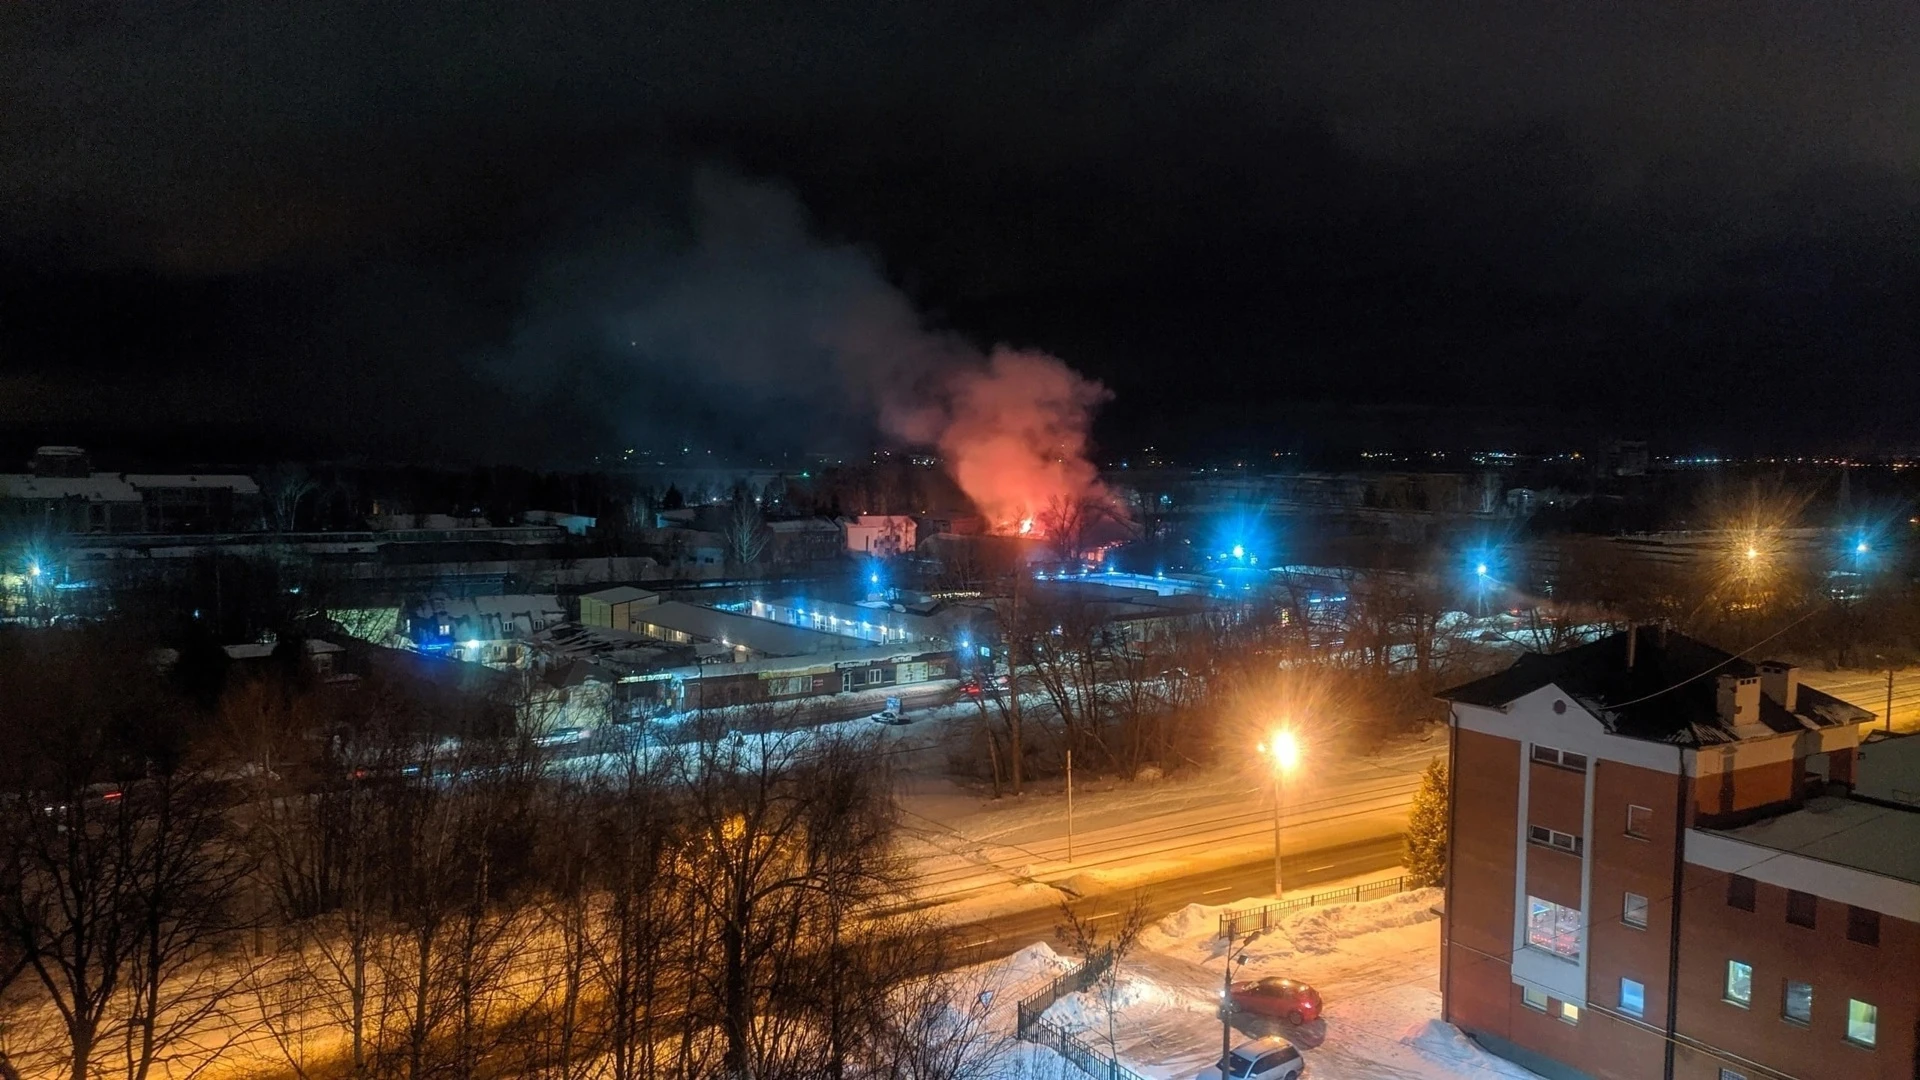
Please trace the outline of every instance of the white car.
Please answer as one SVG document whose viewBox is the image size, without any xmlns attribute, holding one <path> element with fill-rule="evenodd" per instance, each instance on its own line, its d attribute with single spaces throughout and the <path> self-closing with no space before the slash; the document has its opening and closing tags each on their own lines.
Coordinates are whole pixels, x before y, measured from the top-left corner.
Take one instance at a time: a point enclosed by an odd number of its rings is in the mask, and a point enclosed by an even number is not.
<svg viewBox="0 0 1920 1080">
<path fill-rule="evenodd" d="M 1277 1035 L 1247 1040 L 1236 1047 L 1221 1061 L 1199 1073 L 1195 1080 L 1295 1080 L 1305 1074 L 1306 1067 L 1303 1055 L 1290 1041 Z"/>
<path fill-rule="evenodd" d="M 901 725 L 910 722 L 899 711 L 892 709 L 884 709 L 871 715 L 870 719 L 876 723 L 891 725 Z"/>
</svg>

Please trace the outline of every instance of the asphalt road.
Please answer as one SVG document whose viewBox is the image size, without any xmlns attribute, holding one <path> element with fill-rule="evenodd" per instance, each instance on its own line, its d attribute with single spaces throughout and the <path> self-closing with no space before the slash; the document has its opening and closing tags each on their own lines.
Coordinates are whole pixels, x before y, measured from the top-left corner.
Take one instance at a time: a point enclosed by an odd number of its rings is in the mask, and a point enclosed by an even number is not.
<svg viewBox="0 0 1920 1080">
<path fill-rule="evenodd" d="M 1222 904 L 1244 896 L 1269 894 L 1273 891 L 1272 859 L 1263 859 L 1080 898 L 1096 919 L 1118 918 L 1139 896 L 1150 919 L 1160 918 L 1192 903 Z M 1288 891 L 1376 872 L 1385 875 L 1404 861 L 1403 836 L 1385 836 L 1348 844 L 1287 854 L 1282 865 L 1284 882 Z M 1055 941 L 1061 912 L 1055 908 L 1039 908 L 954 926 L 954 933 L 961 952 L 956 964 L 977 963 L 1005 956 L 1037 941 Z"/>
</svg>

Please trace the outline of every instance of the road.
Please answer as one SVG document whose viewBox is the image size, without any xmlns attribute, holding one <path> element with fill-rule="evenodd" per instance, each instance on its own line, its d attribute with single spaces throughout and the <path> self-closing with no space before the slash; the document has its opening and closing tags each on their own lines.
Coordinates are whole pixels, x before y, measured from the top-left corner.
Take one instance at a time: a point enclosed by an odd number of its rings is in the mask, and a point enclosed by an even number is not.
<svg viewBox="0 0 1920 1080">
<path fill-rule="evenodd" d="M 1845 670 L 1829 672 L 1803 668 L 1800 673 L 1803 684 L 1834 695 L 1858 707 L 1876 713 L 1875 728 L 1884 725 L 1887 708 L 1888 674 L 1886 669 L 1875 671 Z M 1905 732 L 1920 731 L 1920 668 L 1901 668 L 1894 671 L 1893 730 Z"/>
<path fill-rule="evenodd" d="M 1087 898 L 1095 919 L 1118 918 L 1138 897 L 1153 920 L 1195 903 L 1222 904 L 1243 897 L 1270 894 L 1273 888 L 1273 866 L 1270 858 L 1171 877 L 1126 889 L 1117 889 Z M 1393 834 L 1328 848 L 1290 852 L 1283 860 L 1283 874 L 1289 895 L 1295 890 L 1375 872 L 1385 876 L 1404 862 L 1403 836 Z M 971 964 L 1006 956 L 1033 942 L 1053 940 L 1061 916 L 1058 907 L 1039 907 L 954 925 L 954 937 L 961 951 L 956 963 Z"/>
</svg>

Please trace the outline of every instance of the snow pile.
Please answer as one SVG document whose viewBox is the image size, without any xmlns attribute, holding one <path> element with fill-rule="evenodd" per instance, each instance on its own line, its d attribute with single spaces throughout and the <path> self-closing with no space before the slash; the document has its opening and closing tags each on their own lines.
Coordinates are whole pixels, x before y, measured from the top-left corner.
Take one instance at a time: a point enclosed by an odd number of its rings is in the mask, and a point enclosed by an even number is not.
<svg viewBox="0 0 1920 1080">
<path fill-rule="evenodd" d="M 1285 950 L 1266 953 L 1270 955 L 1317 955 L 1332 952 L 1350 939 L 1364 935 L 1414 925 L 1437 918 L 1435 910 L 1445 894 L 1439 889 L 1420 889 L 1373 901 L 1308 908 L 1283 917 L 1279 926 L 1249 952 L 1250 957 L 1262 953 L 1261 944 L 1291 944 Z"/>
<path fill-rule="evenodd" d="M 1271 903 L 1270 899 L 1249 898 L 1225 905 L 1189 904 L 1144 930 L 1140 939 L 1141 947 L 1149 950 L 1172 953 L 1185 949 L 1196 949 L 1206 956 L 1217 957 L 1224 944 L 1217 937 L 1221 917 L 1228 912 L 1255 908 Z"/>
<path fill-rule="evenodd" d="M 1302 955 L 1319 955 L 1335 951 L 1345 941 L 1368 934 L 1415 925 L 1438 917 L 1433 912 L 1444 896 L 1441 889 L 1422 889 L 1373 900 L 1303 908 L 1283 915 L 1275 927 L 1254 938 L 1244 954 L 1249 964 Z M 1190 904 L 1146 929 L 1141 938 L 1142 948 L 1200 962 L 1220 957 L 1225 944 L 1218 936 L 1220 918 L 1226 913 L 1257 908 L 1271 900 L 1249 899 L 1230 905 Z"/>
<path fill-rule="evenodd" d="M 1018 989 L 1020 997 L 1037 988 L 1037 984 L 1053 979 L 1073 966 L 1074 961 L 1059 955 L 1045 942 L 1030 945 L 1009 956 L 986 965 L 989 970 L 983 981 L 1004 988 L 1000 993 L 1012 993 Z"/>
<path fill-rule="evenodd" d="M 1114 1013 L 1128 1017 L 1129 1024 L 1138 1024 L 1142 1018 L 1167 1009 L 1185 1010 L 1188 1004 L 1179 994 L 1170 991 L 1152 979 L 1129 972 L 1123 969 L 1113 997 Z M 1106 987 L 1097 985 L 1087 991 L 1062 998 L 1046 1011 L 1044 1018 L 1072 1032 L 1105 1031 L 1108 1023 Z"/>
<path fill-rule="evenodd" d="M 1499 1057 L 1489 1054 L 1469 1039 L 1457 1028 L 1439 1019 L 1429 1019 L 1410 1026 L 1400 1037 L 1400 1043 L 1417 1051 L 1423 1055 L 1463 1074 L 1469 1072 L 1525 1080 L 1537 1080 L 1535 1074 Z"/>
</svg>

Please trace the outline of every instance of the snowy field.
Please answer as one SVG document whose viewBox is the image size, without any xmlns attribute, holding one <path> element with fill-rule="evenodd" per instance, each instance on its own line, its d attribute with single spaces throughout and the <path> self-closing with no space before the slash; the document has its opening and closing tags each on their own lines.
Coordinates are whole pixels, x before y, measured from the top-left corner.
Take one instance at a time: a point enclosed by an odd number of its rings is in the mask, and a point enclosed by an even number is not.
<svg viewBox="0 0 1920 1080">
<path fill-rule="evenodd" d="M 1322 992 L 1325 1017 L 1298 1029 L 1266 1018 L 1236 1017 L 1233 1041 L 1268 1034 L 1284 1035 L 1304 1050 L 1313 1080 L 1535 1080 L 1536 1075 L 1483 1051 L 1438 1019 L 1439 890 L 1425 890 L 1361 903 L 1323 906 L 1293 913 L 1251 945 L 1236 979 L 1282 976 L 1307 981 Z M 1045 1015 L 1106 1053 L 1111 1031 L 1120 1062 L 1151 1080 L 1185 1080 L 1218 1058 L 1222 1027 L 1216 1013 L 1225 954 L 1215 936 L 1222 907 L 1193 905 L 1151 926 L 1122 967 L 1112 1018 L 1099 989 L 1061 999 Z M 983 979 L 1005 988 L 995 999 L 995 1010 L 1010 1031 L 1015 1003 L 1072 962 L 1038 943 L 997 964 L 983 965 Z M 1004 1074 L 1040 1080 L 1084 1080 L 1084 1074 L 1047 1049 L 1023 1046 L 1006 1060 Z M 1258 906 L 1255 898 L 1231 907 Z"/>
</svg>

